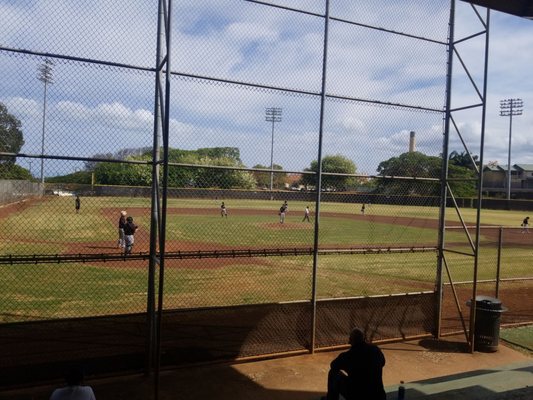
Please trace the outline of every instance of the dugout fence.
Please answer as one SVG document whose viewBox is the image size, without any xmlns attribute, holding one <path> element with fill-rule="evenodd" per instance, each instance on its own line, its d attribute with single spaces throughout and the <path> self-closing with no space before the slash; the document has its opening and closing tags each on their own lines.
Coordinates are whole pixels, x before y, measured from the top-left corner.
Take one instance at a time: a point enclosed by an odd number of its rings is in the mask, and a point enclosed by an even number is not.
<svg viewBox="0 0 533 400">
<path fill-rule="evenodd" d="M 0 222 L 2 283 L 0 333 L 6 348 L 2 387 L 55 378 L 72 362 L 87 364 L 90 375 L 133 370 L 159 373 L 160 366 L 318 350 L 345 344 L 347 332 L 358 324 L 376 341 L 443 334 L 443 303 L 451 298 L 445 293 L 443 270 L 468 263 L 475 297 L 481 236 L 478 231 L 473 241 L 446 229 L 447 203 L 459 211 L 454 224 L 462 222 L 457 181 L 469 183 L 475 200 L 482 199 L 474 184 L 483 178 L 474 165 L 461 177 L 448 177 L 451 133 L 471 111 L 485 113 L 486 53 L 480 75 L 482 99 L 455 106 L 451 102 L 453 60 L 460 60 L 459 47 L 466 40 L 486 40 L 489 18 L 467 4 L 460 5 L 480 26 L 454 40 L 456 2 L 354 2 L 326 0 L 322 2 L 196 1 L 148 0 L 110 5 L 103 2 L 72 8 L 51 4 L 30 8 L 26 3 L 10 6 L 0 41 L 0 64 L 5 71 L 0 102 L 19 120 L 25 143 L 0 153 L 12 164 L 25 169 L 43 191 L 23 206 L 5 212 Z M 122 209 L 140 226 L 132 255 L 125 256 L 118 244 L 117 222 Z M 289 211 L 282 221 L 280 207 L 287 200 Z M 474 76 L 466 69 L 457 78 L 468 81 Z M 444 257 L 448 248 L 466 258 Z M 305 207 L 310 207 L 312 220 L 302 220 Z M 74 209 L 74 196 L 82 198 L 80 211 Z M 227 206 L 228 218 L 220 213 L 222 201 Z M 477 151 L 483 164 L 483 142 Z"/>
</svg>

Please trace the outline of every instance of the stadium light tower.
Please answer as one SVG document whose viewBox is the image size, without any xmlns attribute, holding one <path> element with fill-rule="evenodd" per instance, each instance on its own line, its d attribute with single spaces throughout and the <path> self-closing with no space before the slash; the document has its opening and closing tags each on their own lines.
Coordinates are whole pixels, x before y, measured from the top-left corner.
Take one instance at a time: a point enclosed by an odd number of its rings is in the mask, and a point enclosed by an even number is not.
<svg viewBox="0 0 533 400">
<path fill-rule="evenodd" d="M 271 156 L 271 161 L 270 166 L 271 170 L 270 183 L 270 189 L 271 195 L 273 188 L 273 179 L 274 173 L 273 160 L 274 138 L 275 122 L 282 122 L 282 108 L 270 107 L 272 108 L 266 108 L 265 113 L 265 120 L 272 123 Z"/>
<path fill-rule="evenodd" d="M 43 63 L 39 65 L 38 70 L 38 80 L 44 83 L 43 108 L 42 130 L 41 143 L 41 156 L 40 179 L 42 184 L 44 185 L 44 153 L 45 137 L 46 117 L 47 95 L 47 87 L 49 84 L 53 84 L 53 70 L 52 68 L 54 65 L 53 61 L 49 59 L 45 59 Z"/>
<path fill-rule="evenodd" d="M 500 101 L 500 116 L 509 117 L 509 137 L 508 152 L 507 175 L 507 200 L 510 200 L 511 196 L 511 149 L 512 127 L 512 117 L 522 115 L 523 105 L 522 99 L 505 99 Z"/>
</svg>

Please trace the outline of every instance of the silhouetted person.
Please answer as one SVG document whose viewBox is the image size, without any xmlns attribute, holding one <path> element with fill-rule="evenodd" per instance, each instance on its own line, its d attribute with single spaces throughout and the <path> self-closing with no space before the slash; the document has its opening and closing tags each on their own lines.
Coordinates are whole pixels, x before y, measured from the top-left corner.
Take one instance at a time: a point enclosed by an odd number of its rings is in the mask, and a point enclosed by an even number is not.
<svg viewBox="0 0 533 400">
<path fill-rule="evenodd" d="M 65 377 L 67 385 L 66 387 L 55 389 L 51 395 L 50 400 L 96 400 L 94 393 L 91 387 L 82 385 L 84 376 L 83 375 L 83 371 L 79 368 L 72 368 L 67 373 Z"/>
<path fill-rule="evenodd" d="M 331 363 L 328 378 L 328 392 L 325 398 L 328 400 L 339 400 L 339 393 L 347 400 L 386 400 L 386 395 L 383 384 L 382 377 L 382 370 L 385 364 L 385 357 L 381 351 L 377 346 L 367 343 L 363 332 L 359 329 L 354 329 L 350 335 L 349 342 L 351 346 L 350 350 L 342 353 Z"/>
<path fill-rule="evenodd" d="M 79 195 L 77 195 L 75 201 L 75 209 L 76 213 L 79 213 L 81 206 L 81 201 Z"/>
<path fill-rule="evenodd" d="M 529 216 L 523 220 L 523 221 L 521 225 L 522 227 L 521 233 L 529 233 Z"/>
</svg>

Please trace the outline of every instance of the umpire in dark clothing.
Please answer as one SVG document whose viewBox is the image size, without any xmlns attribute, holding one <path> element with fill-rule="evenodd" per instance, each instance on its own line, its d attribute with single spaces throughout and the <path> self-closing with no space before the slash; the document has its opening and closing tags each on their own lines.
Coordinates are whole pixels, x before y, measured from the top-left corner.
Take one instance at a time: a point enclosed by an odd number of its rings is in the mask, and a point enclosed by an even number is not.
<svg viewBox="0 0 533 400">
<path fill-rule="evenodd" d="M 340 354 L 331 364 L 328 376 L 328 387 L 327 400 L 339 400 L 339 393 L 347 400 L 386 400 L 386 395 L 383 384 L 382 377 L 382 370 L 385 365 L 385 358 L 380 349 L 376 346 L 366 342 L 364 333 L 359 329 L 354 329 L 350 335 L 350 341 L 351 346 L 350 350 Z"/>
</svg>

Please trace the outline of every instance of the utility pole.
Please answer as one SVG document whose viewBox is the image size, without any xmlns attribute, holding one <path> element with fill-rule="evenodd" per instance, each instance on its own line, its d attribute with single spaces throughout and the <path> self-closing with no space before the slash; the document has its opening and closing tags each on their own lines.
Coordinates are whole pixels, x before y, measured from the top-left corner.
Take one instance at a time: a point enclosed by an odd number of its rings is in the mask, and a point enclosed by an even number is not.
<svg viewBox="0 0 533 400">
<path fill-rule="evenodd" d="M 512 117 L 522 115 L 523 105 L 522 99 L 505 99 L 500 101 L 500 116 L 509 117 L 509 137 L 508 152 L 507 175 L 507 200 L 511 200 L 511 151 L 512 129 Z"/>
<path fill-rule="evenodd" d="M 273 164 L 274 142 L 274 138 L 275 122 L 282 122 L 282 108 L 270 107 L 272 108 L 266 108 L 265 113 L 265 120 L 272 123 L 271 140 L 271 161 L 270 166 L 271 170 L 270 183 L 270 188 L 271 198 L 272 200 L 273 183 L 274 169 Z"/>
<path fill-rule="evenodd" d="M 53 69 L 54 63 L 51 59 L 46 58 L 43 63 L 39 65 L 38 70 L 38 80 L 44 83 L 43 108 L 42 130 L 41 143 L 41 156 L 40 179 L 44 191 L 44 150 L 45 142 L 46 120 L 47 93 L 47 87 L 49 84 L 53 84 Z"/>
</svg>

